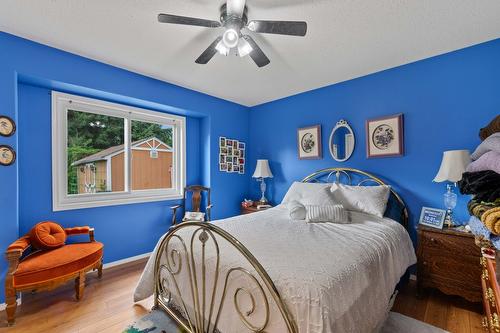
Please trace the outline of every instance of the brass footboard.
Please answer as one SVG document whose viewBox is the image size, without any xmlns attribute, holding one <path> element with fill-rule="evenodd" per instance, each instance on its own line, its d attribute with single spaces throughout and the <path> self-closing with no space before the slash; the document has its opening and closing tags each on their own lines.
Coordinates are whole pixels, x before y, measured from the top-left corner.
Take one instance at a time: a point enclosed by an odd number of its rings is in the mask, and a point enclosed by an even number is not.
<svg viewBox="0 0 500 333">
<path fill-rule="evenodd" d="M 209 223 L 187 222 L 172 227 L 159 246 L 155 263 L 155 306 L 163 309 L 187 332 L 198 333 L 221 332 L 221 322 L 229 317 L 238 319 L 249 332 L 264 332 L 271 321 L 282 320 L 283 332 L 298 333 L 292 316 L 286 307 L 269 275 L 255 258 L 236 238 L 217 226 Z M 227 258 L 227 255 L 236 260 L 233 266 L 221 261 L 221 257 Z M 281 316 L 281 319 L 272 317 Z"/>
</svg>

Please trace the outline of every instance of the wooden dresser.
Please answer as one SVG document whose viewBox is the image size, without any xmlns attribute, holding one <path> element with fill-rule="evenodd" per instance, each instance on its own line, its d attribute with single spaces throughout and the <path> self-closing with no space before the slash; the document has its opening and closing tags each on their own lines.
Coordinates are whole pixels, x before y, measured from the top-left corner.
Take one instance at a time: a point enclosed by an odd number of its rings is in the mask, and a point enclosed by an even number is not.
<svg viewBox="0 0 500 333">
<path fill-rule="evenodd" d="M 423 226 L 419 226 L 418 231 L 418 244 L 417 255 L 418 259 L 417 270 L 417 279 L 418 293 L 422 292 L 424 288 L 435 288 L 449 295 L 457 295 L 462 297 L 471 302 L 482 302 L 481 270 L 480 263 L 481 253 L 480 249 L 476 246 L 474 238 L 472 234 L 457 231 L 445 228 L 442 230 Z"/>
</svg>

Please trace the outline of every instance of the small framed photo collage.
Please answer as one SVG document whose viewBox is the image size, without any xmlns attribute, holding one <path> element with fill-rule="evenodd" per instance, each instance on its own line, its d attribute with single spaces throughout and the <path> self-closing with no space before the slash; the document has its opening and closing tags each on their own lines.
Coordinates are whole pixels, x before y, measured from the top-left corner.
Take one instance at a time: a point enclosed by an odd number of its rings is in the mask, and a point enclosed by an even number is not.
<svg viewBox="0 0 500 333">
<path fill-rule="evenodd" d="M 244 174 L 245 172 L 246 148 L 245 142 L 239 141 L 235 139 L 231 139 L 224 137 L 219 137 L 219 170 L 222 172 Z"/>
</svg>

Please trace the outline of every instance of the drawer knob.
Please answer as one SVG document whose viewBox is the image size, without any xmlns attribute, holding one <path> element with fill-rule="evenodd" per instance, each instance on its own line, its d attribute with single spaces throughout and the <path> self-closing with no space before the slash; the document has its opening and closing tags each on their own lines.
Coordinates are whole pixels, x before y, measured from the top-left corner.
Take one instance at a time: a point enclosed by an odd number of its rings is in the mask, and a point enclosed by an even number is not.
<svg viewBox="0 0 500 333">
<path fill-rule="evenodd" d="M 423 265 L 427 265 L 427 262 L 425 261 L 424 260 Z"/>
<path fill-rule="evenodd" d="M 435 243 L 436 242 L 434 238 L 429 239 L 431 240 L 431 242 Z"/>
</svg>

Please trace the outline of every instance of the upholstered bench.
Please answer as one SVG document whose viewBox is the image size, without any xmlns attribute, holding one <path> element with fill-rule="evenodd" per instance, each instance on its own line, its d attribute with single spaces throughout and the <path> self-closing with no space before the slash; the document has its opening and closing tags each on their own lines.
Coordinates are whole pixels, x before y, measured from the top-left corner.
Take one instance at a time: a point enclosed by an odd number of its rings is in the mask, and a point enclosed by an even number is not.
<svg viewBox="0 0 500 333">
<path fill-rule="evenodd" d="M 9 265 L 5 283 L 6 307 L 8 325 L 14 324 L 17 304 L 16 299 L 16 292 L 27 291 L 50 290 L 75 278 L 76 299 L 80 300 L 83 296 L 85 280 L 85 273 L 91 270 L 98 270 L 98 277 L 102 277 L 102 266 L 103 244 L 94 240 L 94 229 L 87 227 L 68 228 L 64 229 L 54 222 L 44 222 L 39 224 L 28 234 L 22 237 L 10 245 L 6 251 L 6 255 Z M 67 235 L 88 234 L 91 241 L 71 244 L 64 244 Z"/>
</svg>

